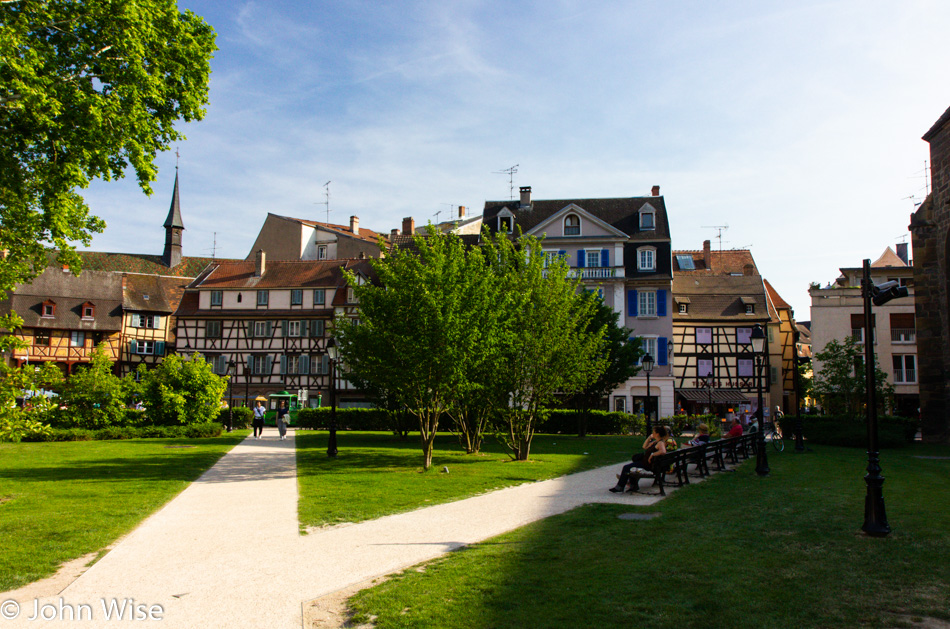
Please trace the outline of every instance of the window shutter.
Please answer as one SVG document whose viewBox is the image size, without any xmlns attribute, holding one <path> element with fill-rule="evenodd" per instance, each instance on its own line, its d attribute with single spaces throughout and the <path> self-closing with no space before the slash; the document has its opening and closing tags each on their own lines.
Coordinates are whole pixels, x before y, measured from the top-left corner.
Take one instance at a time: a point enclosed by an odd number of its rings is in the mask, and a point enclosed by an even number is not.
<svg viewBox="0 0 950 629">
<path fill-rule="evenodd" d="M 309 334 L 309 328 L 308 321 L 304 320 L 299 322 L 300 326 L 300 333 L 302 337 L 307 337 Z"/>
<path fill-rule="evenodd" d="M 584 268 L 586 263 L 586 254 L 585 250 L 578 250 L 577 255 L 578 262 L 577 265 L 578 268 Z"/>
<path fill-rule="evenodd" d="M 286 374 L 287 372 L 287 356 L 283 354 L 280 357 L 280 373 L 282 374 Z"/>
<path fill-rule="evenodd" d="M 137 352 L 137 341 L 135 340 L 131 340 L 129 344 L 129 348 L 130 354 L 136 354 Z"/>
<path fill-rule="evenodd" d="M 609 250 L 604 248 L 601 252 L 601 267 L 610 267 L 609 260 Z"/>
<path fill-rule="evenodd" d="M 665 337 L 659 337 L 657 340 L 657 365 L 664 366 L 668 364 L 668 339 Z"/>
<path fill-rule="evenodd" d="M 248 321 L 245 326 L 245 332 L 246 338 L 254 338 L 254 325 L 255 325 L 253 321 Z"/>
<path fill-rule="evenodd" d="M 638 298 L 637 291 L 633 289 L 628 290 L 628 316 L 632 316 L 634 317 L 638 316 Z"/>
<path fill-rule="evenodd" d="M 272 322 L 268 320 L 267 322 L 266 320 L 265 333 L 265 337 L 267 338 L 271 338 L 272 336 Z"/>
<path fill-rule="evenodd" d="M 310 372 L 309 366 L 310 362 L 310 356 L 305 354 L 300 357 L 300 361 L 299 374 L 309 374 Z"/>
<path fill-rule="evenodd" d="M 564 250 L 559 250 L 558 254 L 561 259 L 566 258 L 567 252 Z"/>
<path fill-rule="evenodd" d="M 288 331 L 288 321 L 286 320 L 281 320 L 281 336 L 283 337 L 287 337 Z"/>
<path fill-rule="evenodd" d="M 657 290 L 656 295 L 657 305 L 656 303 L 657 315 L 659 317 L 665 317 L 667 314 L 666 297 L 668 291 L 660 289 L 662 290 Z"/>
<path fill-rule="evenodd" d="M 271 355 L 266 355 L 264 361 L 264 374 L 269 376 L 272 372 L 272 366 L 273 360 Z"/>
<path fill-rule="evenodd" d="M 311 327 L 311 336 L 316 337 L 324 337 L 324 332 L 323 321 L 318 319 L 310 321 Z"/>
<path fill-rule="evenodd" d="M 155 356 L 163 356 L 165 352 L 165 341 L 157 341 L 155 347 Z"/>
</svg>

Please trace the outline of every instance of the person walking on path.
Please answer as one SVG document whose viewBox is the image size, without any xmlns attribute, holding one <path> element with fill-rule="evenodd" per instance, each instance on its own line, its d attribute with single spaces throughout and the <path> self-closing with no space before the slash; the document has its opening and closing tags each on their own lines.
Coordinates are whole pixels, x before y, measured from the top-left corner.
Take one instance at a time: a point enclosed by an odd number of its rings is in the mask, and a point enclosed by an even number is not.
<svg viewBox="0 0 950 629">
<path fill-rule="evenodd" d="M 254 433 L 253 435 L 255 439 L 259 439 L 263 436 L 264 418 L 266 411 L 261 401 L 258 401 L 254 409 L 253 427 Z"/>
<path fill-rule="evenodd" d="M 277 411 L 277 417 L 276 421 L 281 440 L 285 440 L 287 429 L 287 415 L 286 402 L 281 402 Z"/>
</svg>

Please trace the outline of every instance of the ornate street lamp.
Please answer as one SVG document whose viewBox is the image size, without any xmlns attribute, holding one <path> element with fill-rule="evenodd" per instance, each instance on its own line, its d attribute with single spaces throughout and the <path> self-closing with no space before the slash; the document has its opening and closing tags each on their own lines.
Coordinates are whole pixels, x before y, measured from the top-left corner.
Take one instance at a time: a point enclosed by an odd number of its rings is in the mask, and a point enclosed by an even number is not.
<svg viewBox="0 0 950 629">
<path fill-rule="evenodd" d="M 327 343 L 326 349 L 329 360 L 330 370 L 331 419 L 327 453 L 328 457 L 336 457 L 338 450 L 337 446 L 336 423 L 336 410 L 337 406 L 336 393 L 336 379 L 335 370 L 339 352 L 335 338 L 331 337 Z"/>
<path fill-rule="evenodd" d="M 650 377 L 655 365 L 655 360 L 651 354 L 647 353 L 641 358 L 641 365 L 647 376 L 647 380 L 646 429 L 647 435 L 652 434 L 652 400 L 650 382 Z"/>
<path fill-rule="evenodd" d="M 765 347 L 765 332 L 762 325 L 757 324 L 752 328 L 751 337 L 751 342 L 757 365 L 756 385 L 757 389 L 757 408 L 758 436 L 756 473 L 761 476 L 767 476 L 770 472 L 766 452 L 762 382 L 763 376 L 763 362 Z"/>
<path fill-rule="evenodd" d="M 227 432 L 231 432 L 233 428 L 233 381 L 236 369 L 235 362 L 232 357 L 227 364 L 227 373 L 229 378 L 228 385 L 228 421 Z"/>
</svg>

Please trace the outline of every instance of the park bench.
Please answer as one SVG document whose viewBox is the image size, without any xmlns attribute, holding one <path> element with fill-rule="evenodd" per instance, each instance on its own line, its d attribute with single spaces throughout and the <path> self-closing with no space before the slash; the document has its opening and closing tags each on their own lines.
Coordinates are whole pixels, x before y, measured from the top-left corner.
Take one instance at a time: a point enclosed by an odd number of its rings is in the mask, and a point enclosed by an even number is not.
<svg viewBox="0 0 950 629">
<path fill-rule="evenodd" d="M 708 462 L 712 459 L 718 472 L 726 469 L 726 458 L 733 464 L 738 464 L 741 459 L 749 459 L 756 446 L 756 434 L 750 433 L 741 436 L 713 441 L 701 445 L 682 448 L 654 457 L 652 466 L 655 471 L 634 469 L 629 477 L 637 482 L 643 478 L 652 478 L 659 489 L 660 495 L 665 496 L 665 485 L 669 484 L 678 487 L 689 483 L 688 465 L 693 464 L 699 476 L 710 476 Z M 667 476 L 672 476 L 676 478 L 668 483 Z"/>
</svg>

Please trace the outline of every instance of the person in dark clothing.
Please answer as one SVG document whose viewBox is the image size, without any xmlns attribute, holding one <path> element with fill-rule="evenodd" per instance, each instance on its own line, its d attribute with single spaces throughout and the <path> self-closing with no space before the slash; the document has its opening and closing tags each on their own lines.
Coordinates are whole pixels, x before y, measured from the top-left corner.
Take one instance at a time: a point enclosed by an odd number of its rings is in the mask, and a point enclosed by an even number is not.
<svg viewBox="0 0 950 629">
<path fill-rule="evenodd" d="M 644 442 L 643 446 L 644 452 L 634 456 L 632 462 L 623 467 L 616 486 L 608 490 L 614 493 L 620 493 L 624 492 L 631 474 L 635 468 L 652 471 L 651 465 L 653 457 L 659 454 L 661 455 L 666 453 L 666 446 L 664 442 L 667 436 L 666 429 L 662 426 L 657 426 L 653 427 L 653 432 Z"/>
</svg>

